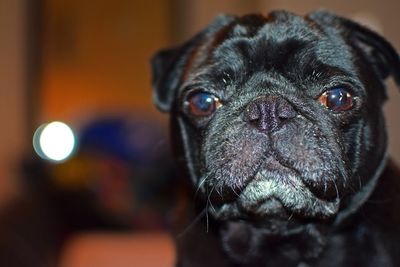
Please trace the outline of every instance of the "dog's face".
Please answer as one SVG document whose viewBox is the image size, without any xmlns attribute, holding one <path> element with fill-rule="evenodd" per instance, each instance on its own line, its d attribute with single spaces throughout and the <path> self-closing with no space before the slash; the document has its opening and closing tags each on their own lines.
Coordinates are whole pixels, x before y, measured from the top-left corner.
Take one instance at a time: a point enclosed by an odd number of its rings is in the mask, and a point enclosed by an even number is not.
<svg viewBox="0 0 400 267">
<path fill-rule="evenodd" d="M 284 227 L 298 219 L 328 219 L 357 208 L 365 199 L 373 187 L 386 154 L 386 138 L 381 107 L 385 99 L 384 79 L 400 65 L 397 55 L 391 46 L 376 34 L 352 22 L 324 12 L 316 12 L 304 17 L 285 12 L 273 12 L 269 16 L 251 15 L 240 17 L 222 16 L 184 45 L 174 49 L 162 51 L 153 58 L 155 101 L 160 110 L 172 112 L 173 133 L 178 145 L 178 160 L 183 160 L 194 187 L 203 197 L 205 204 L 216 219 L 224 220 L 239 219 L 262 221 L 274 231 L 280 231 L 273 228 L 284 223 Z"/>
</svg>

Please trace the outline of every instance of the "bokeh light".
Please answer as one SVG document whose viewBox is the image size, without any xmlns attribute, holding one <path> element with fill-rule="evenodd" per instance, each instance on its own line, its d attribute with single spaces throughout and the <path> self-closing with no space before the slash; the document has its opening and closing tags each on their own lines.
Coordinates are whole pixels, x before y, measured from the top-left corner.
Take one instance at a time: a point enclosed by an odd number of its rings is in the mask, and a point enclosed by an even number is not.
<svg viewBox="0 0 400 267">
<path fill-rule="evenodd" d="M 62 122 L 56 121 L 47 124 L 41 125 L 36 131 L 33 138 L 33 145 L 36 152 L 41 158 L 52 161 L 59 162 L 63 161 L 70 157 L 74 151 L 76 143 L 76 139 L 73 130 L 66 124 Z"/>
</svg>

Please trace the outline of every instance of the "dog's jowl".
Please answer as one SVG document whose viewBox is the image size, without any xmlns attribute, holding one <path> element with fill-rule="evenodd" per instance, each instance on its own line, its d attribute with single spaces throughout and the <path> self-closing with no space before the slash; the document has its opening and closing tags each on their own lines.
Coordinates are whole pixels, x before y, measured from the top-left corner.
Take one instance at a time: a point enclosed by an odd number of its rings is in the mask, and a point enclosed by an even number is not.
<svg viewBox="0 0 400 267">
<path fill-rule="evenodd" d="M 183 267 L 210 266 L 319 266 L 361 266 L 365 267 L 400 266 L 400 175 L 387 156 L 387 140 L 382 109 L 386 96 L 385 80 L 390 76 L 400 83 L 400 60 L 396 51 L 383 37 L 356 23 L 327 12 L 315 12 L 303 17 L 279 10 L 268 15 L 220 16 L 206 28 L 181 46 L 161 51 L 152 58 L 154 102 L 161 111 L 171 113 L 171 135 L 181 182 L 175 186 L 189 189 L 180 194 L 180 207 L 175 229 L 178 258 L 177 265 Z"/>
</svg>

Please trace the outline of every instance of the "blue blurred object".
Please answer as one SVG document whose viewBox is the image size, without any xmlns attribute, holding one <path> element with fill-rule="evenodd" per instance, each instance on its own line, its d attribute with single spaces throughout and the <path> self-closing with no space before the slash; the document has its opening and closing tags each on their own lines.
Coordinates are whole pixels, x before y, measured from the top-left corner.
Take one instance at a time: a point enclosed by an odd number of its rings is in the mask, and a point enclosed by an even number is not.
<svg viewBox="0 0 400 267">
<path fill-rule="evenodd" d="M 134 116 L 110 116 L 93 119 L 78 131 L 78 154 L 64 165 L 60 165 L 58 171 L 54 173 L 53 178 L 57 181 L 61 188 L 84 188 L 93 193 L 97 203 L 109 215 L 122 221 L 127 218 L 135 227 L 144 228 L 149 227 L 158 228 L 166 222 L 162 217 L 169 204 L 172 187 L 170 186 L 174 178 L 170 152 L 167 140 L 167 134 L 162 131 L 162 125 L 153 120 Z"/>
<path fill-rule="evenodd" d="M 79 150 L 84 151 L 90 150 L 97 153 L 102 153 L 112 155 L 124 160 L 132 163 L 143 164 L 149 163 L 157 157 L 157 147 L 158 145 L 157 140 L 165 139 L 162 135 L 159 129 L 159 126 L 146 120 L 134 120 L 116 116 L 114 117 L 99 118 L 91 122 L 81 129 L 78 139 L 79 143 Z"/>
</svg>

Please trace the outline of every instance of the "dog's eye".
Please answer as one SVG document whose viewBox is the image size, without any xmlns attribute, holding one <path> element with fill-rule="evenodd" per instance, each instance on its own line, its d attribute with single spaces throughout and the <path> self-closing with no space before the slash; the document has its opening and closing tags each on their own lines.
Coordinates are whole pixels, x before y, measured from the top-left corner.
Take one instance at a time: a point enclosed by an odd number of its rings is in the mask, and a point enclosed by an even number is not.
<svg viewBox="0 0 400 267">
<path fill-rule="evenodd" d="M 203 117 L 212 115 L 214 112 L 221 104 L 218 98 L 213 95 L 213 94 L 205 92 L 199 91 L 201 92 L 194 92 L 189 95 L 185 103 L 185 105 L 188 111 L 191 115 L 197 116 L 201 116 Z"/>
<path fill-rule="evenodd" d="M 345 111 L 351 109 L 353 106 L 353 97 L 348 91 L 341 87 L 335 87 L 337 88 L 330 89 L 324 92 L 318 99 L 321 104 L 327 108 L 334 111 Z"/>
</svg>

